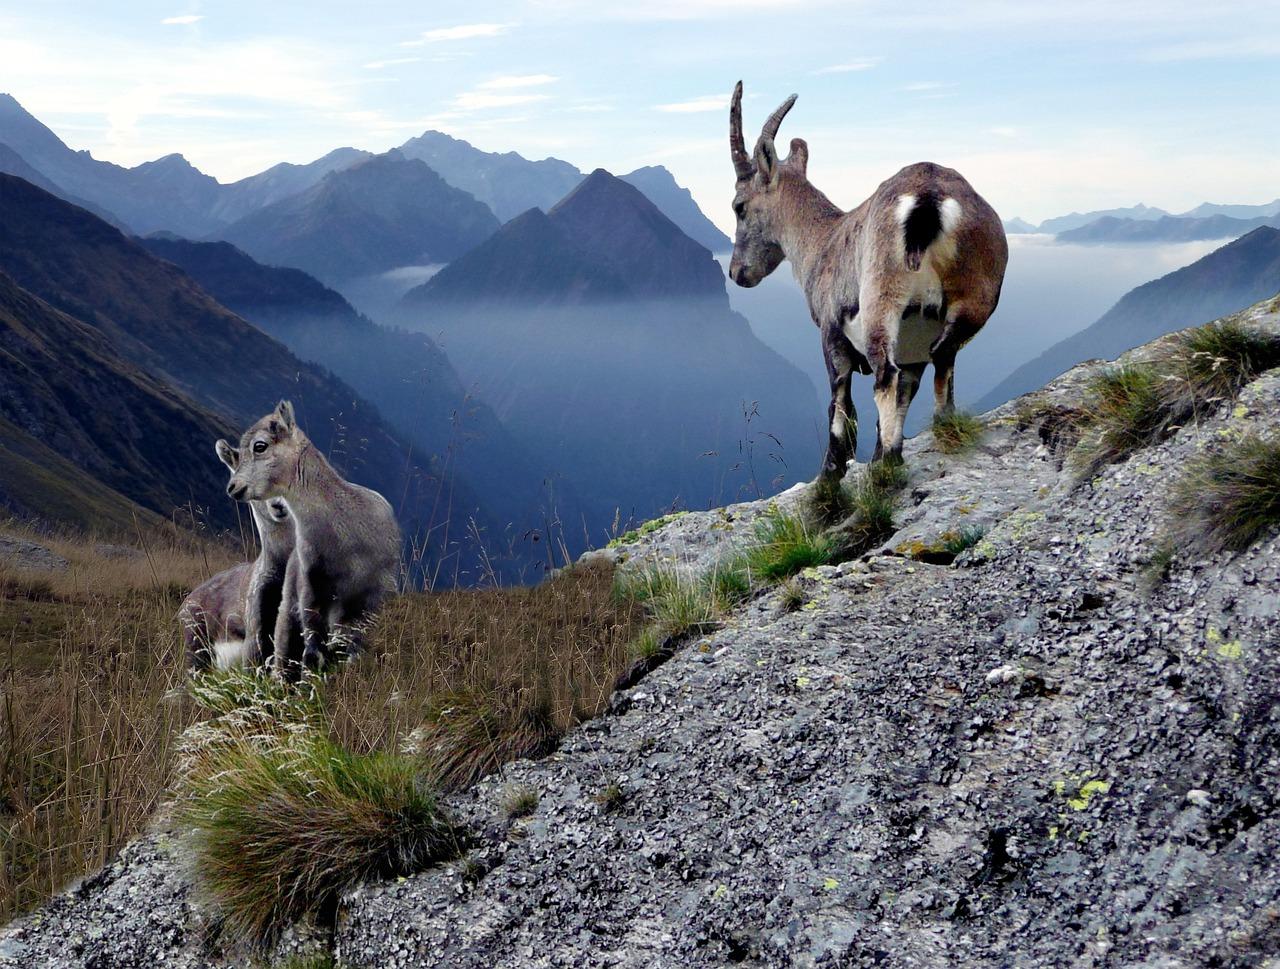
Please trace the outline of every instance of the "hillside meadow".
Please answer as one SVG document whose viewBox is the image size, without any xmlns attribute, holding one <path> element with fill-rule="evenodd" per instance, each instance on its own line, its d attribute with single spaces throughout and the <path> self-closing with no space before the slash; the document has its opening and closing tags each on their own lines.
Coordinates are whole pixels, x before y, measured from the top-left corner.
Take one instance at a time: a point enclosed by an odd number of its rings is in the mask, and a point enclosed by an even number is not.
<svg viewBox="0 0 1280 969">
<path fill-rule="evenodd" d="M 140 532 L 129 546 L 105 544 L 85 535 L 46 536 L 7 522 L 0 535 L 37 542 L 67 561 L 65 570 L 26 570 L 0 564 L 0 923 L 34 907 L 74 880 L 95 870 L 147 826 L 167 799 L 179 733 L 206 714 L 190 697 L 175 611 L 189 589 L 252 551 L 171 531 Z M 462 786 L 511 758 L 547 752 L 570 725 L 600 712 L 630 657 L 641 619 L 637 605 L 615 598 L 610 568 L 572 569 L 538 587 L 404 593 L 389 602 L 372 632 L 368 654 L 327 678 L 321 687 L 332 741 L 355 754 L 398 750 L 411 732 L 434 766 L 431 777 L 440 787 Z"/>
</svg>

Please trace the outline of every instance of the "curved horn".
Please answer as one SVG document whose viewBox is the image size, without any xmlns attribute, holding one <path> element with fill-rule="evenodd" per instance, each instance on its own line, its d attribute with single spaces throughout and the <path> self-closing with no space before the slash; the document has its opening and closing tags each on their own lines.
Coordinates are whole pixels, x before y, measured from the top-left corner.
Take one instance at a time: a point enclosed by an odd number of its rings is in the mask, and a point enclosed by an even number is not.
<svg viewBox="0 0 1280 969">
<path fill-rule="evenodd" d="M 766 138 L 771 141 L 775 139 L 779 128 L 783 120 L 796 101 L 798 95 L 792 94 L 782 105 L 771 114 L 764 124 L 761 135 L 761 140 Z"/>
<path fill-rule="evenodd" d="M 748 177 L 752 174 L 754 167 L 749 156 L 746 152 L 742 126 L 741 102 L 743 90 L 742 82 L 738 81 L 735 87 L 731 103 L 730 118 L 730 131 L 729 135 L 731 154 L 736 174 L 740 179 Z"/>
</svg>

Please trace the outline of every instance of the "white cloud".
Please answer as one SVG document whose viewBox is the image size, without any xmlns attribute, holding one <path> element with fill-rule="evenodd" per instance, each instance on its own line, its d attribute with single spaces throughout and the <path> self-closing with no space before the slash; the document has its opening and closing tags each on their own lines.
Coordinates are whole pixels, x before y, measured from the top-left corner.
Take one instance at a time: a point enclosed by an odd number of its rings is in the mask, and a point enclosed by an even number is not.
<svg viewBox="0 0 1280 969">
<path fill-rule="evenodd" d="M 880 63 L 881 58 L 876 57 L 857 60 L 846 63 L 827 66 L 813 71 L 814 75 L 824 75 L 866 71 L 871 69 Z"/>
<path fill-rule="evenodd" d="M 439 28 L 423 32 L 418 39 L 402 42 L 400 46 L 410 47 L 435 43 L 496 36 L 506 32 L 511 25 L 503 23 L 477 23 L 444 28 Z"/>
<path fill-rule="evenodd" d="M 422 58 L 416 57 L 402 57 L 370 62 L 363 65 L 364 69 L 369 70 L 378 70 L 397 65 L 420 62 Z"/>
<path fill-rule="evenodd" d="M 482 110 L 507 107 L 547 100 L 549 96 L 538 94 L 496 94 L 479 91 L 469 91 L 459 94 L 453 101 L 454 106 L 462 110 Z"/>
<path fill-rule="evenodd" d="M 1280 37 L 1262 37 L 1244 37 L 1226 40 L 1191 42 L 1154 49 L 1145 55 L 1145 59 L 1156 62 L 1176 62 L 1196 60 L 1266 58 L 1280 56 Z"/>
<path fill-rule="evenodd" d="M 203 15 L 193 15 L 185 15 L 173 16 L 162 19 L 161 25 L 188 25 L 196 23 L 204 19 Z"/>
<path fill-rule="evenodd" d="M 722 95 L 709 95 L 679 102 L 656 105 L 655 110 L 668 113 L 700 113 L 727 110 L 729 101 Z"/>
<path fill-rule="evenodd" d="M 547 74 L 532 74 L 528 75 L 508 75 L 494 78 L 477 85 L 481 90 L 494 90 L 533 87 L 547 85 L 560 79 L 556 76 Z"/>
</svg>

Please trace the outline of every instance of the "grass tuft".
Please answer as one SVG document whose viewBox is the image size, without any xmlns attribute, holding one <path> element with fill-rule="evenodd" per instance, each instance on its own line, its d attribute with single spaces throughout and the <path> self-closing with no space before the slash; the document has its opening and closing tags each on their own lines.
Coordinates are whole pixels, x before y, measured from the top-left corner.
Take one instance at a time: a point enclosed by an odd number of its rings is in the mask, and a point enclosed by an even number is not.
<svg viewBox="0 0 1280 969">
<path fill-rule="evenodd" d="M 1189 390 L 1200 404 L 1215 403 L 1234 398 L 1246 384 L 1265 371 L 1280 366 L 1280 338 L 1229 320 L 1194 328 L 1181 335 L 1169 361 L 1168 369 L 1181 375 L 1186 382 Z"/>
<path fill-rule="evenodd" d="M 805 604 L 807 597 L 803 587 L 792 577 L 780 584 L 779 591 L 779 608 L 785 612 L 793 612 L 799 610 Z"/>
<path fill-rule="evenodd" d="M 719 613 L 713 589 L 707 581 L 687 575 L 678 569 L 668 566 L 651 565 L 621 573 L 615 583 L 615 598 L 641 604 L 653 622 L 653 631 L 659 641 L 708 631 L 717 624 Z"/>
<path fill-rule="evenodd" d="M 322 703 L 313 695 L 294 708 L 299 719 L 283 719 L 275 698 L 249 699 L 248 705 L 193 728 L 181 742 L 177 818 L 191 833 L 195 870 L 200 887 L 213 899 L 230 933 L 252 942 L 267 943 L 288 925 L 307 917 L 328 919 L 342 891 L 368 879 L 408 874 L 458 851 L 458 833 L 421 779 L 417 761 L 391 752 L 352 753 L 327 736 Z"/>
<path fill-rule="evenodd" d="M 831 538 L 798 514 L 790 514 L 774 508 L 766 513 L 756 530 L 756 541 L 745 553 L 745 564 L 749 574 L 771 583 L 779 582 L 807 568 L 828 563 L 836 546 Z"/>
<path fill-rule="evenodd" d="M 617 809 L 623 802 L 625 794 L 620 782 L 613 780 L 608 783 L 592 798 L 605 812 Z"/>
<path fill-rule="evenodd" d="M 538 791 L 529 785 L 514 787 L 507 792 L 504 802 L 504 810 L 508 817 L 512 819 L 527 817 L 535 812 L 539 804 L 540 800 Z"/>
<path fill-rule="evenodd" d="M 1170 504 L 1172 535 L 1181 545 L 1210 551 L 1243 550 L 1280 526 L 1280 439 L 1249 435 L 1225 446 L 1222 450 L 1201 456 L 1194 460 L 1174 486 Z"/>
<path fill-rule="evenodd" d="M 935 446 L 944 453 L 953 455 L 963 453 L 973 449 L 979 444 L 985 431 L 985 424 L 978 418 L 957 409 L 941 415 L 935 415 L 932 424 L 932 428 Z"/>
<path fill-rule="evenodd" d="M 1084 407 L 1084 429 L 1075 453 L 1077 460 L 1088 472 L 1118 461 L 1134 451 L 1157 442 L 1167 433 L 1173 418 L 1162 376 L 1153 366 L 1144 364 L 1106 369 L 1089 383 L 1089 396 Z"/>
</svg>

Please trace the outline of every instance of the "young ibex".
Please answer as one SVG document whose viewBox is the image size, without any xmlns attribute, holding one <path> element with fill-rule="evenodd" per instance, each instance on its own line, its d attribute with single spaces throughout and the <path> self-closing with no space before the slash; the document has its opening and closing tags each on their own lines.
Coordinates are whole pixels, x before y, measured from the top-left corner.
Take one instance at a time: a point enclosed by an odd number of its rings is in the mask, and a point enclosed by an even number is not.
<svg viewBox="0 0 1280 969">
<path fill-rule="evenodd" d="M 285 500 L 296 530 L 296 553 L 289 559 L 282 602 L 276 624 L 274 669 L 279 676 L 293 673 L 299 658 L 289 650 L 291 623 L 301 624 L 302 662 L 311 669 L 320 668 L 331 654 L 357 652 L 362 645 L 363 627 L 386 596 L 396 591 L 400 562 L 400 532 L 389 503 L 378 492 L 347 482 L 338 474 L 297 425 L 291 404 L 283 400 L 274 411 L 256 422 L 241 438 L 239 465 L 226 491 L 239 501 Z"/>
<path fill-rule="evenodd" d="M 285 580 L 286 566 L 294 548 L 294 528 L 283 498 L 264 502 L 252 502 L 250 508 L 260 542 L 260 554 L 254 562 L 242 563 L 216 575 L 195 589 L 182 603 L 178 615 L 191 670 L 202 671 L 212 665 L 220 667 L 260 663 L 270 647 L 270 635 L 274 632 Z M 234 473 L 240 454 L 220 439 L 216 445 L 217 456 Z"/>
<path fill-rule="evenodd" d="M 909 165 L 881 184 L 870 198 L 848 213 L 842 211 L 807 180 L 808 145 L 800 138 L 792 139 L 788 158 L 779 160 L 774 143 L 779 126 L 797 98 L 793 94 L 767 119 L 752 156 L 745 151 L 741 113 L 742 83 L 736 84 L 730 108 L 730 146 L 737 179 L 733 205 L 738 224 L 729 275 L 740 286 L 753 287 L 789 258 L 820 332 L 831 388 L 828 447 L 821 476 L 842 478 L 856 443 L 857 419 L 849 390 L 852 370 L 875 375 L 874 395 L 879 417 L 875 459 L 901 456 L 905 416 L 929 361 L 934 367 L 935 416 L 954 408 L 953 372 L 956 354 L 984 325 L 998 303 L 1008 252 L 1003 226 L 994 210 L 958 172 L 928 162 Z"/>
</svg>

